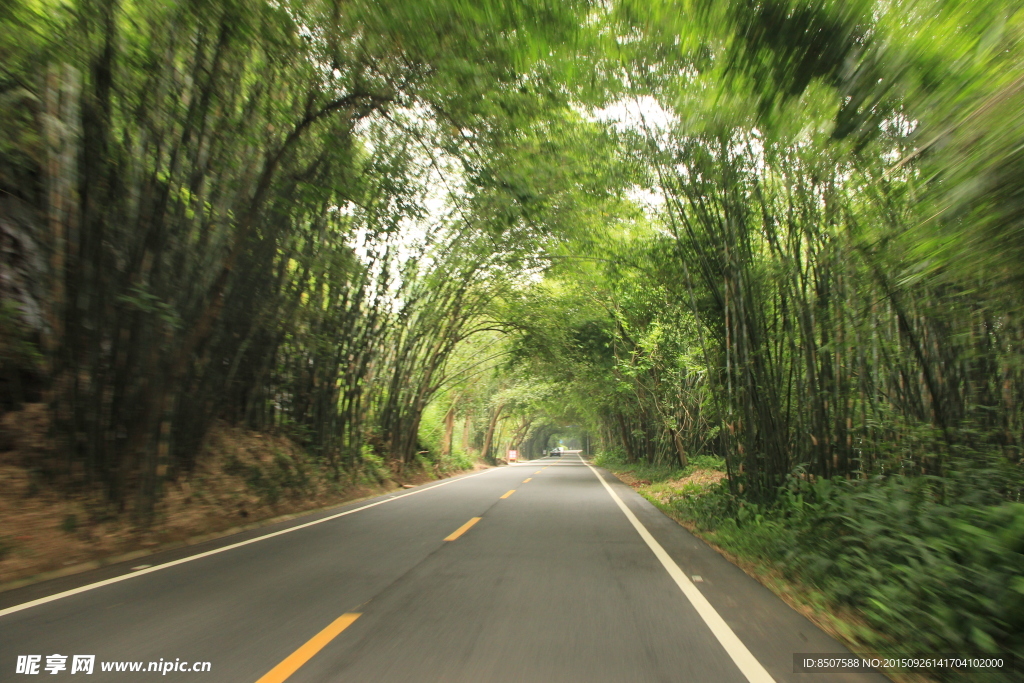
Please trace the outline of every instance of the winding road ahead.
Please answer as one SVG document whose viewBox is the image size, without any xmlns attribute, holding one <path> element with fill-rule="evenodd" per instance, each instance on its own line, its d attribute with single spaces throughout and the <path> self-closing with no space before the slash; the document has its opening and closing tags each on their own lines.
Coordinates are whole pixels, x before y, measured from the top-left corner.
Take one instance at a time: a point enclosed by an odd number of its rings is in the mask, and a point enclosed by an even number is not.
<svg viewBox="0 0 1024 683">
<path fill-rule="evenodd" d="M 876 674 L 794 674 L 793 653 L 840 653 L 843 647 L 612 476 L 573 455 L 487 470 L 348 505 L 205 544 L 169 551 L 141 560 L 153 566 L 133 571 L 139 560 L 0 594 L 0 681 L 204 681 L 221 683 L 420 682 L 562 682 L 646 681 L 727 683 L 789 681 L 880 683 L 888 679 Z M 75 655 L 95 655 L 93 674 L 71 673 Z M 129 669 L 132 662 L 141 662 L 141 673 L 100 670 L 116 662 Z M 55 675 L 45 669 L 52 654 L 67 658 Z M 207 661 L 210 671 L 174 671 Z M 153 661 L 168 673 L 146 670 Z"/>
</svg>

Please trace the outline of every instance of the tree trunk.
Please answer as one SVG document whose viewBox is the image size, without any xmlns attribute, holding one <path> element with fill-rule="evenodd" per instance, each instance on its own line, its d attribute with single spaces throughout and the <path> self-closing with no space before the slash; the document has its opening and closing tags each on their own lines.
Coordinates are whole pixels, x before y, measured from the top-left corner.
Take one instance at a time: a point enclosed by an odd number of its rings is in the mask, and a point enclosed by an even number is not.
<svg viewBox="0 0 1024 683">
<path fill-rule="evenodd" d="M 504 404 L 500 405 L 492 412 L 481 453 L 485 460 L 491 464 L 496 464 L 496 458 L 491 457 L 491 447 L 496 425 L 500 415 L 504 407 Z"/>
<path fill-rule="evenodd" d="M 450 455 L 451 451 L 455 412 L 457 400 L 452 402 L 444 418 L 445 430 L 441 450 L 441 455 L 446 456 Z"/>
</svg>

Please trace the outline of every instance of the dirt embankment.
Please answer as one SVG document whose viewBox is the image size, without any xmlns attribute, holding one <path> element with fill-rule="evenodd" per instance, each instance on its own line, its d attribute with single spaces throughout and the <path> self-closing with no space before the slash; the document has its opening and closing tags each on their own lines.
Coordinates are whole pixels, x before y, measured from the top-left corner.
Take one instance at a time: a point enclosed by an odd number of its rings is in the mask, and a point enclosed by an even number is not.
<svg viewBox="0 0 1024 683">
<path fill-rule="evenodd" d="M 45 406 L 33 403 L 21 411 L 6 413 L 0 421 L 0 590 L 128 557 L 139 556 L 160 548 L 229 533 L 279 517 L 335 505 L 435 479 L 442 475 L 421 470 L 401 474 L 385 471 L 370 472 L 336 482 L 287 437 L 259 433 L 220 424 L 210 431 L 196 468 L 188 477 L 169 484 L 157 510 L 155 522 L 145 531 L 135 528 L 129 514 L 115 514 L 99 492 L 68 494 L 46 481 L 33 464 L 43 457 L 47 424 Z"/>
</svg>

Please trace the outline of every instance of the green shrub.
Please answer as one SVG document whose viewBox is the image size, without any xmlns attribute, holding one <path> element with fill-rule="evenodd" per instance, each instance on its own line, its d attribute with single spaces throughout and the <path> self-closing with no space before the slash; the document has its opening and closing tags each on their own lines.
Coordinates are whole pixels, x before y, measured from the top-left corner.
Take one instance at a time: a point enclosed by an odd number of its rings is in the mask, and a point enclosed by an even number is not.
<svg viewBox="0 0 1024 683">
<path fill-rule="evenodd" d="M 686 467 L 681 469 L 674 463 L 650 463 L 643 461 L 629 463 L 623 451 L 617 448 L 613 448 L 597 453 L 594 459 L 594 464 L 621 472 L 628 473 L 637 478 L 653 482 L 666 481 L 670 479 L 676 479 L 687 476 L 698 470 L 708 470 L 725 471 L 725 460 L 717 456 L 699 454 L 691 457 Z"/>
<path fill-rule="evenodd" d="M 310 473 L 307 465 L 301 460 L 297 460 L 280 451 L 275 451 L 273 463 L 274 463 L 273 475 L 276 482 L 281 488 L 295 494 L 306 492 L 311 487 Z"/>
<path fill-rule="evenodd" d="M 718 456 L 698 454 L 690 458 L 685 472 L 688 474 L 698 469 L 705 470 L 725 471 L 726 465 L 724 458 Z"/>
<path fill-rule="evenodd" d="M 984 653 L 1013 653 L 1018 661 L 1024 659 L 1024 504 L 1012 501 L 1014 490 L 1005 483 L 1019 481 L 1020 474 L 1005 459 L 973 457 L 950 463 L 947 477 L 890 475 L 858 480 L 815 480 L 795 472 L 770 505 L 757 505 L 731 494 L 727 480 L 711 486 L 692 485 L 666 490 L 663 482 L 706 469 L 724 470 L 724 461 L 712 456 L 694 456 L 685 470 L 627 462 L 620 452 L 605 452 L 596 457 L 596 463 L 653 483 L 644 489 L 657 505 L 678 518 L 691 522 L 719 546 L 740 557 L 772 567 L 825 602 L 819 608 L 844 607 L 862 615 L 869 628 L 852 631 L 867 649 L 885 653 L 943 652 Z M 1012 679 L 1004 674 L 933 671 L 935 679 L 1001 683 Z"/>
<path fill-rule="evenodd" d="M 427 407 L 422 416 L 418 433 L 419 440 L 427 450 L 429 454 L 425 459 L 424 468 L 430 470 L 435 468 L 440 473 L 447 473 L 470 469 L 474 466 L 475 460 L 471 455 L 462 450 L 459 439 L 453 438 L 447 455 L 442 455 L 442 450 L 445 428 L 444 418 L 447 411 L 447 403 L 442 400 L 435 400 Z"/>
<path fill-rule="evenodd" d="M 718 484 L 710 487 L 704 487 L 698 491 L 682 495 L 674 496 L 671 501 L 671 506 L 678 516 L 692 522 L 702 529 L 712 531 L 721 529 L 722 525 L 730 521 L 734 522 L 739 508 L 739 501 L 729 493 L 728 482 L 724 480 Z"/>
<path fill-rule="evenodd" d="M 631 463 L 627 462 L 625 455 L 620 450 L 610 450 L 598 453 L 594 460 L 596 465 L 606 467 L 620 473 L 627 473 L 638 479 L 654 483 L 665 481 L 683 476 L 684 471 L 670 465 L 660 463 L 656 464 L 640 461 Z"/>
<path fill-rule="evenodd" d="M 75 532 L 78 527 L 78 520 L 76 514 L 68 514 L 61 523 L 61 530 L 70 534 Z"/>
<path fill-rule="evenodd" d="M 2 562 L 7 556 L 11 554 L 14 549 L 14 545 L 10 538 L 5 536 L 0 536 L 0 562 Z"/>
<path fill-rule="evenodd" d="M 280 451 L 275 451 L 270 465 L 265 467 L 258 463 L 245 463 L 235 454 L 231 454 L 226 458 L 223 468 L 225 473 L 242 478 L 251 491 L 270 504 L 275 504 L 285 495 L 295 496 L 308 492 L 313 485 L 313 475 L 308 464 L 294 458 Z"/>
<path fill-rule="evenodd" d="M 683 496 L 671 501 L 675 512 L 709 532 L 713 542 L 738 555 L 772 564 L 793 580 L 821 591 L 832 604 L 854 608 L 879 635 L 864 644 L 884 652 L 1013 652 L 1019 660 L 1024 654 L 1024 504 L 1009 502 L 977 506 L 977 494 L 959 483 L 925 477 L 893 477 L 849 481 L 842 479 L 809 481 L 793 476 L 772 507 L 764 508 L 733 499 L 723 484 L 697 496 Z M 932 672 L 941 680 L 964 680 L 964 673 Z M 969 502 L 948 499 L 951 491 L 963 494 Z M 995 674 L 970 680 L 1010 680 Z"/>
<path fill-rule="evenodd" d="M 441 458 L 439 462 L 439 468 L 441 472 L 447 473 L 470 469 L 474 466 L 474 458 L 459 449 L 453 448 L 450 454 Z"/>
<path fill-rule="evenodd" d="M 619 447 L 611 447 L 600 451 L 596 454 L 593 460 L 594 464 L 598 466 L 605 467 L 619 471 L 623 466 L 627 465 L 627 460 L 624 451 Z"/>
<path fill-rule="evenodd" d="M 382 483 L 388 479 L 391 474 L 387 467 L 383 457 L 377 454 L 370 444 L 363 444 L 361 451 L 361 456 L 362 464 L 361 471 L 366 483 L 376 484 Z"/>
</svg>

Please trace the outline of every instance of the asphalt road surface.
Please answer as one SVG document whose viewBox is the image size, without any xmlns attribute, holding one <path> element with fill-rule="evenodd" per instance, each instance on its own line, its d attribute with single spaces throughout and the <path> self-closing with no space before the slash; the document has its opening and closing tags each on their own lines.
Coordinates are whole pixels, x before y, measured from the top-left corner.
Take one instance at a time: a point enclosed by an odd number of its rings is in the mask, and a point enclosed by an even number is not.
<svg viewBox="0 0 1024 683">
<path fill-rule="evenodd" d="M 787 681 L 880 683 L 888 680 L 877 674 L 794 674 L 793 653 L 844 653 L 846 649 L 613 477 L 573 455 L 485 470 L 210 542 L 0 594 L 0 681 L 174 681 L 267 683 L 374 682 L 579 682 L 636 681 L 729 683 Z M 94 656 L 92 675 L 73 670 L 76 655 Z M 102 671 L 103 666 L 140 662 L 141 671 Z M 206 662 L 210 671 L 179 671 L 183 667 Z M 146 670 L 153 661 L 160 672 Z"/>
</svg>

